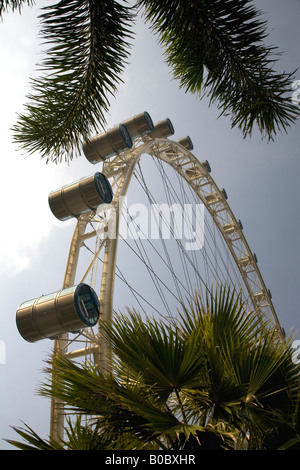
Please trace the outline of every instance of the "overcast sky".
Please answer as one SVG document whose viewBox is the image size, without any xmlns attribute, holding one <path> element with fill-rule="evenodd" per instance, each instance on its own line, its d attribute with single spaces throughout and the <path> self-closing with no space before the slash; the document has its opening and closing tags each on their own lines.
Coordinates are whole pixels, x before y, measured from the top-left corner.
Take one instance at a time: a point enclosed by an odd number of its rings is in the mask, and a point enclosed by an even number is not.
<svg viewBox="0 0 300 470">
<path fill-rule="evenodd" d="M 10 426 L 19 426 L 23 421 L 45 437 L 49 431 L 49 402 L 35 395 L 42 376 L 43 362 L 49 352 L 49 343 L 28 344 L 20 337 L 15 327 L 15 312 L 21 302 L 59 289 L 62 283 L 69 245 L 74 227 L 74 222 L 63 224 L 55 220 L 48 207 L 48 195 L 51 190 L 95 171 L 84 157 L 66 165 L 47 164 L 37 156 L 25 156 L 12 144 L 10 130 L 29 90 L 28 77 L 33 75 L 36 62 L 40 56 L 37 34 L 36 9 L 24 8 L 21 16 L 10 13 L 0 25 L 0 78 L 1 194 L 0 271 L 1 281 L 0 344 L 5 350 L 5 364 L 0 364 L 0 438 L 16 437 Z M 244 140 L 240 132 L 231 129 L 229 117 L 218 118 L 218 112 L 215 107 L 208 108 L 206 101 L 180 91 L 177 82 L 172 81 L 155 38 L 143 24 L 137 24 L 137 35 L 130 63 L 123 76 L 125 83 L 111 104 L 110 114 L 107 118 L 109 127 L 142 111 L 148 111 L 154 122 L 169 117 L 175 129 L 174 141 L 188 134 L 194 142 L 194 153 L 200 161 L 208 160 L 212 168 L 212 175 L 218 186 L 226 188 L 229 203 L 235 215 L 242 220 L 247 241 L 258 257 L 260 269 L 267 286 L 272 291 L 272 298 L 279 319 L 286 331 L 293 329 L 300 331 L 298 291 L 299 285 L 299 168 L 299 122 L 286 134 L 279 134 L 274 142 L 263 141 L 258 133 Z M 261 0 L 256 2 L 269 23 L 269 43 L 277 46 L 283 53 L 277 65 L 278 70 L 291 71 L 300 67 L 299 46 L 300 0 Z M 0 442 L 0 448 L 10 448 L 5 442 Z M 300 71 L 295 79 L 300 80 Z"/>
</svg>

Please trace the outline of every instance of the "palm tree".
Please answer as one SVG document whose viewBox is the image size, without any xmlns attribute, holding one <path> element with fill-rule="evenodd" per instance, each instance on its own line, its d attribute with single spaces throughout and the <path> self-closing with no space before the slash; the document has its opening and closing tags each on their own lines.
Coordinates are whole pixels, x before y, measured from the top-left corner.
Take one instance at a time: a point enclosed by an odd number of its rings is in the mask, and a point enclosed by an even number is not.
<svg viewBox="0 0 300 470">
<path fill-rule="evenodd" d="M 106 125 L 105 115 L 109 109 L 109 97 L 115 94 L 123 71 L 129 58 L 134 32 L 134 25 L 138 12 L 142 12 L 145 21 L 157 35 L 167 62 L 180 85 L 186 91 L 200 95 L 207 92 L 211 102 L 216 102 L 221 114 L 231 115 L 232 125 L 242 130 L 244 136 L 250 135 L 255 123 L 263 136 L 273 139 L 278 130 L 286 130 L 296 119 L 299 114 L 299 107 L 290 100 L 294 73 L 279 73 L 274 70 L 276 48 L 265 45 L 267 24 L 260 19 L 261 13 L 247 0 L 167 0 L 160 2 L 153 0 L 139 0 L 135 2 L 110 0 L 61 0 L 42 9 L 40 18 L 42 40 L 49 46 L 46 55 L 40 66 L 41 77 L 31 81 L 33 91 L 28 97 L 28 101 L 14 128 L 14 138 L 29 154 L 36 151 L 48 160 L 61 161 L 63 157 L 67 160 L 79 153 L 83 141 L 87 140 L 91 134 L 103 131 Z M 0 5 L 0 16 L 10 8 L 20 10 L 24 3 L 32 4 L 34 0 L 1 0 Z"/>
<path fill-rule="evenodd" d="M 236 293 L 222 287 L 214 297 L 209 293 L 203 303 L 198 296 L 178 313 L 177 319 L 169 322 L 152 318 L 142 318 L 135 310 L 117 315 L 112 325 L 104 325 L 105 335 L 112 348 L 112 374 L 104 374 L 93 366 L 76 364 L 65 357 L 57 357 L 50 364 L 50 375 L 55 368 L 56 381 L 44 384 L 41 393 L 48 397 L 54 396 L 63 400 L 70 415 L 67 430 L 67 439 L 63 442 L 44 441 L 29 428 L 16 430 L 28 443 L 9 441 L 21 449 L 36 448 L 45 449 L 50 448 L 178 450 L 237 449 L 273 449 L 291 447 L 299 449 L 298 379 L 299 367 L 291 362 L 291 349 L 288 343 L 280 342 L 270 325 L 262 322 L 260 318 L 247 310 Z M 89 424 L 85 425 L 81 421 L 84 416 L 90 417 Z M 78 418 L 71 424 L 72 413 Z"/>
</svg>

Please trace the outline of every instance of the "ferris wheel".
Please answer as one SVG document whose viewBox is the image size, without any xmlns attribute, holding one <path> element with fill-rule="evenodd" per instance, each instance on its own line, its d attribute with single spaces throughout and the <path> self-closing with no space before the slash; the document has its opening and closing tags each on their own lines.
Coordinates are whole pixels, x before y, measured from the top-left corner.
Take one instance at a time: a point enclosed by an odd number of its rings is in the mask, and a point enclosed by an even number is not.
<svg viewBox="0 0 300 470">
<path fill-rule="evenodd" d="M 285 337 L 276 314 L 271 297 L 260 272 L 256 255 L 251 251 L 244 234 L 242 222 L 235 217 L 229 205 L 226 191 L 218 187 L 211 175 L 211 168 L 207 161 L 200 162 L 192 152 L 193 145 L 189 136 L 176 141 L 171 139 L 174 129 L 170 119 L 165 119 L 154 125 L 148 113 L 144 112 L 93 138 L 83 146 L 84 155 L 91 164 L 99 166 L 99 171 L 50 193 L 49 206 L 55 217 L 62 221 L 74 218 L 76 223 L 70 246 L 62 289 L 54 293 L 41 296 L 21 304 L 16 317 L 18 330 L 25 340 L 33 342 L 46 338 L 54 339 L 53 354 L 60 353 L 73 360 L 91 360 L 102 370 L 109 369 L 110 350 L 101 336 L 101 320 L 112 322 L 114 310 L 128 307 L 172 319 L 182 304 L 197 292 L 201 294 L 215 284 L 232 283 L 241 292 L 246 305 L 260 316 L 273 322 L 280 338 Z M 54 399 L 51 404 L 50 435 L 55 440 L 64 433 L 64 404 Z"/>
</svg>

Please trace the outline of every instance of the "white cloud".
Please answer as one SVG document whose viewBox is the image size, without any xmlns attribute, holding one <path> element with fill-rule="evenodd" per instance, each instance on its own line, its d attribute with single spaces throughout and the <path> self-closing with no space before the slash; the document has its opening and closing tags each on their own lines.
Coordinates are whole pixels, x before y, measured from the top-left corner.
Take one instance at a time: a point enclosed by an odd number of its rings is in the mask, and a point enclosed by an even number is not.
<svg viewBox="0 0 300 470">
<path fill-rule="evenodd" d="M 8 152 L 5 156 L 5 169 L 2 173 L 0 189 L 1 208 L 0 257 L 0 273 L 15 274 L 28 267 L 31 257 L 37 256 L 40 243 L 50 235 L 52 229 L 59 224 L 50 211 L 48 204 L 48 195 L 50 191 L 63 183 L 64 172 L 59 173 L 59 168 L 48 166 L 34 157 L 26 159 L 18 154 Z"/>
</svg>

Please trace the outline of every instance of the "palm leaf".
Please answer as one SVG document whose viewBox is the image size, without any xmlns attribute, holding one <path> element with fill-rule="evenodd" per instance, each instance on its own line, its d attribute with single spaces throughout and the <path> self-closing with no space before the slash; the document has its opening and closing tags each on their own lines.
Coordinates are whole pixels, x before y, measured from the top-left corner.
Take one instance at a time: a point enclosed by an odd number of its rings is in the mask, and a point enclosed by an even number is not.
<svg viewBox="0 0 300 470">
<path fill-rule="evenodd" d="M 109 109 L 111 96 L 115 96 L 121 76 L 129 56 L 134 16 L 138 8 L 143 8 L 146 21 L 151 23 L 153 31 L 158 34 L 166 59 L 181 87 L 188 92 L 198 94 L 207 93 L 212 104 L 216 102 L 221 114 L 231 115 L 232 127 L 237 126 L 245 136 L 251 135 L 255 124 L 263 136 L 273 139 L 278 130 L 286 130 L 299 116 L 299 107 L 290 100 L 294 73 L 279 73 L 274 70 L 276 48 L 264 44 L 266 37 L 266 23 L 260 20 L 260 12 L 246 0 L 168 0 L 161 2 L 154 0 L 138 0 L 134 6 L 115 0 L 60 0 L 56 4 L 43 8 L 41 18 L 41 35 L 48 47 L 45 58 L 40 65 L 40 77 L 31 80 L 32 92 L 27 96 L 28 100 L 13 129 L 14 139 L 25 151 L 32 153 L 37 151 L 48 160 L 60 161 L 64 158 L 68 161 L 81 152 L 82 142 L 88 140 L 91 134 L 102 132 L 106 125 L 106 114 Z M 10 8 L 19 10 L 26 0 L 3 0 L 0 7 L 0 14 Z"/>
<path fill-rule="evenodd" d="M 31 83 L 33 92 L 29 95 L 24 114 L 19 114 L 19 120 L 13 129 L 15 141 L 30 153 L 38 151 L 49 160 L 59 161 L 64 157 L 68 161 L 81 150 L 82 141 L 86 140 L 92 132 L 98 132 L 103 129 L 106 123 L 105 114 L 109 108 L 109 95 L 114 95 L 127 59 L 130 46 L 128 41 L 132 34 L 130 29 L 133 17 L 129 9 L 112 0 L 104 0 L 100 2 L 93 0 L 62 0 L 55 4 L 44 8 L 41 17 L 41 34 L 49 48 L 46 56 L 41 65 L 41 78 L 33 79 Z"/>
<path fill-rule="evenodd" d="M 153 390 L 165 401 L 175 389 L 190 388 L 199 383 L 199 372 L 204 364 L 204 357 L 202 351 L 198 349 L 196 336 L 202 333 L 193 331 L 189 338 L 182 339 L 182 334 L 176 326 L 159 321 L 153 318 L 144 320 L 137 312 L 128 310 L 126 315 L 115 316 L 113 329 L 103 323 L 102 327 L 112 347 L 114 359 L 118 358 L 118 362 L 125 374 L 129 373 L 131 377 L 135 376 L 147 386 L 151 386 Z M 122 373 L 119 367 L 118 374 Z"/>
<path fill-rule="evenodd" d="M 207 362 L 205 389 L 207 393 L 207 403 L 206 412 L 210 420 L 223 420 L 245 430 L 254 428 L 261 433 L 263 429 L 270 428 L 276 423 L 285 421 L 286 417 L 297 402 L 297 370 L 291 362 L 291 350 L 289 342 L 281 343 L 276 336 L 276 332 L 269 323 L 253 313 L 247 311 L 234 289 L 223 287 L 213 294 L 207 293 L 207 297 L 203 300 L 196 296 L 195 301 L 183 309 L 181 316 L 181 325 L 183 334 L 189 336 L 192 330 L 201 330 L 203 334 L 203 341 L 198 343 L 198 348 L 205 348 Z"/>
<path fill-rule="evenodd" d="M 77 364 L 62 356 L 57 356 L 50 362 L 49 383 L 45 384 L 41 392 L 44 396 L 60 398 L 65 404 L 65 411 L 70 414 L 92 416 L 87 429 L 78 422 L 69 426 L 67 434 L 68 440 L 58 445 L 84 448 L 86 440 L 92 437 L 94 448 L 121 449 L 161 449 L 232 448 L 235 441 L 242 449 L 246 442 L 248 448 L 267 448 L 276 442 L 277 448 L 288 440 L 298 438 L 299 415 L 298 411 L 299 397 L 298 377 L 299 368 L 291 362 L 292 351 L 288 343 L 280 343 L 268 323 L 262 323 L 260 318 L 246 311 L 234 289 L 221 288 L 213 297 L 209 293 L 204 300 L 196 296 L 195 301 L 183 308 L 177 324 L 151 318 L 143 318 L 135 311 L 116 315 L 112 325 L 101 324 L 114 356 L 112 374 L 104 374 L 91 364 Z M 31 447 L 53 445 L 41 439 L 31 431 L 27 434 L 22 431 L 21 435 Z"/>
<path fill-rule="evenodd" d="M 20 12 L 25 2 L 26 3 L 30 6 L 34 5 L 34 0 L 0 0 L 0 18 L 2 18 L 3 14 L 4 13 L 8 11 L 10 9 L 13 11 L 18 10 L 20 14 Z"/>
<path fill-rule="evenodd" d="M 63 450 L 63 446 L 57 442 L 47 441 L 39 437 L 36 432 L 29 427 L 30 426 L 25 425 L 25 429 L 13 427 L 13 429 L 27 442 L 21 442 L 13 440 L 6 439 L 6 441 L 15 447 L 21 450 Z"/>
<path fill-rule="evenodd" d="M 159 35 L 160 42 L 165 51 L 166 61 L 172 69 L 174 77 L 180 81 L 180 86 L 189 92 L 199 94 L 206 90 L 211 102 L 217 102 L 222 114 L 231 115 L 232 125 L 242 130 L 244 136 L 251 135 L 255 122 L 262 135 L 272 139 L 278 130 L 285 130 L 299 117 L 299 109 L 290 99 L 294 74 L 278 73 L 274 70 L 276 48 L 264 44 L 266 37 L 266 23 L 260 20 L 260 12 L 246 0 L 209 1 L 197 0 L 187 0 L 183 1 L 171 0 L 160 2 L 153 0 L 141 0 L 137 3 L 145 8 L 146 21 L 150 22 L 155 33 Z"/>
</svg>

